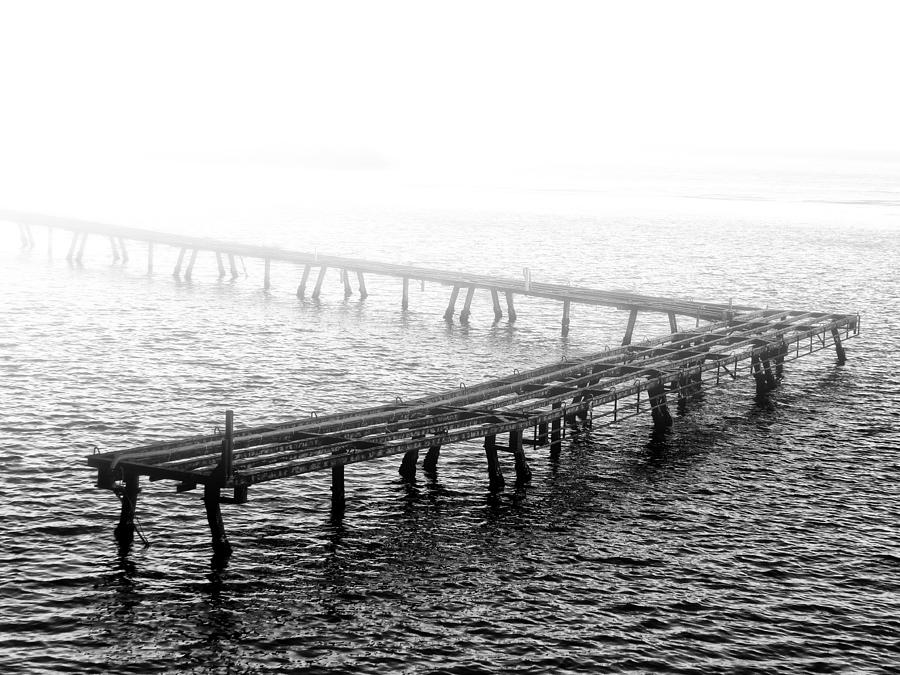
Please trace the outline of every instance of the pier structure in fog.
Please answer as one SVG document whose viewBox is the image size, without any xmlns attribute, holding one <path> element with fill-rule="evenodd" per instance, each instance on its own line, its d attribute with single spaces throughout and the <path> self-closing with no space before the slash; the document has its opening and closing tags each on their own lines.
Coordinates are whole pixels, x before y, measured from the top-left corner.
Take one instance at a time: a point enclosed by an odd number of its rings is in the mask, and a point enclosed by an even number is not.
<svg viewBox="0 0 900 675">
<path fill-rule="evenodd" d="M 469 323 L 475 291 L 490 292 L 495 322 L 505 316 L 501 296 L 505 299 L 507 321 L 516 322 L 515 296 L 532 296 L 562 303 L 561 333 L 565 337 L 570 331 L 570 310 L 572 304 L 601 305 L 628 311 L 629 315 L 622 343 L 626 345 L 631 342 L 637 316 L 641 312 L 667 314 L 672 333 L 678 331 L 678 316 L 693 322 L 722 321 L 735 312 L 753 310 L 748 306 L 661 297 L 623 291 L 607 291 L 569 285 L 535 282 L 527 270 L 523 280 L 389 263 L 230 242 L 207 238 L 112 225 L 81 220 L 0 210 L 1 219 L 18 225 L 23 247 L 32 248 L 36 246 L 32 227 L 47 228 L 48 251 L 51 251 L 53 230 L 71 234 L 66 258 L 73 263 L 81 263 L 88 238 L 92 237 L 100 245 L 107 247 L 114 261 L 130 262 L 131 258 L 126 242 L 136 243 L 145 250 L 147 274 L 154 273 L 154 249 L 160 246 L 173 247 L 179 251 L 173 275 L 191 281 L 200 253 L 210 265 L 214 258 L 219 277 L 239 277 L 238 260 L 252 258 L 262 260 L 264 268 L 263 288 L 271 289 L 273 262 L 291 265 L 291 274 L 299 274 L 298 297 L 304 297 L 315 272 L 310 298 L 320 298 L 327 269 L 340 269 L 344 297 L 353 295 L 353 278 L 361 300 L 369 296 L 365 280 L 367 274 L 402 279 L 401 308 L 409 308 L 409 281 L 439 283 L 450 288 L 448 304 L 444 313 L 445 320 L 453 322 L 459 297 L 465 292 L 457 319 L 463 324 Z"/>
<path fill-rule="evenodd" d="M 98 471 L 97 487 L 113 490 L 122 498 L 116 538 L 126 549 L 133 540 L 140 478 L 175 481 L 177 492 L 201 489 L 216 556 L 230 555 L 220 504 L 245 504 L 254 485 L 318 471 L 331 471 L 332 509 L 342 514 L 345 501 L 345 466 L 389 456 L 402 456 L 398 471 L 407 479 L 414 479 L 420 453 L 426 453 L 421 466 L 426 473 L 435 474 L 442 448 L 466 441 L 483 440 L 488 484 L 492 490 L 502 489 L 505 481 L 501 454 L 509 455 L 517 483 L 532 479 L 525 447 L 546 448 L 551 458 L 559 453 L 568 430 L 609 425 L 640 415 L 648 415 L 655 430 L 661 432 L 674 423 L 669 408 L 671 396 L 679 407 L 688 406 L 701 388 L 719 385 L 750 375 L 758 398 L 766 396 L 784 376 L 785 363 L 827 348 L 834 348 L 841 363 L 846 357 L 842 341 L 859 334 L 857 315 L 777 310 L 758 310 L 741 313 L 721 321 L 613 349 L 422 398 L 327 415 L 235 430 L 232 411 L 226 411 L 224 431 L 88 456 L 87 463 Z"/>
</svg>

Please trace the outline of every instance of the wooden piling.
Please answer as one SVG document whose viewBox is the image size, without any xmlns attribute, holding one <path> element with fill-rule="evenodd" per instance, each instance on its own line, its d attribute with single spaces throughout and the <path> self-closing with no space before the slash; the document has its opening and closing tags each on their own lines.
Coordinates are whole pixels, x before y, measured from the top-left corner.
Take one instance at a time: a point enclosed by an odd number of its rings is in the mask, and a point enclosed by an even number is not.
<svg viewBox="0 0 900 675">
<path fill-rule="evenodd" d="M 232 550 L 231 546 L 227 539 L 221 513 L 221 490 L 220 486 L 211 484 L 204 485 L 204 497 L 203 499 L 206 511 L 207 519 L 211 535 L 214 554 L 218 556 L 226 556 L 231 554 Z"/>
<path fill-rule="evenodd" d="M 664 385 L 661 381 L 656 381 L 647 388 L 654 427 L 659 430 L 672 426 L 673 422 L 671 415 L 668 409 Z"/>
<path fill-rule="evenodd" d="M 124 486 L 120 493 L 121 503 L 120 519 L 114 533 L 117 541 L 124 548 L 130 547 L 135 533 L 135 518 L 138 495 L 140 491 L 139 484 L 139 475 L 135 473 L 126 473 L 124 477 Z"/>
<path fill-rule="evenodd" d="M 117 262 L 120 258 L 116 239 L 113 235 L 109 237 L 113 259 L 113 262 Z"/>
<path fill-rule="evenodd" d="M 439 458 L 441 447 L 441 445 L 431 445 L 429 448 L 423 461 L 423 470 L 428 474 L 432 474 L 436 473 L 437 465 Z"/>
<path fill-rule="evenodd" d="M 343 509 L 345 502 L 344 469 L 344 465 L 337 465 L 332 467 L 332 483 L 331 487 L 332 507 L 335 509 Z"/>
<path fill-rule="evenodd" d="M 510 290 L 505 292 L 506 297 L 508 321 L 511 323 L 515 322 L 517 318 L 517 314 L 514 305 L 513 294 Z"/>
<path fill-rule="evenodd" d="M 226 273 L 223 260 L 222 253 L 216 250 L 216 256 L 218 271 L 218 275 L 220 279 L 224 277 Z"/>
<path fill-rule="evenodd" d="M 311 265 L 307 264 L 304 268 L 301 278 L 301 281 L 297 289 L 297 298 L 303 298 L 305 294 L 305 291 L 311 269 Z"/>
<path fill-rule="evenodd" d="M 318 299 L 320 296 L 321 290 L 324 280 L 327 269 L 328 269 L 326 265 L 322 265 L 319 270 L 318 276 L 315 284 L 313 292 L 311 296 L 314 299 Z"/>
<path fill-rule="evenodd" d="M 638 308 L 632 308 L 630 312 L 626 328 L 626 331 L 622 341 L 622 346 L 630 345 L 632 340 L 633 334 L 638 313 Z"/>
<path fill-rule="evenodd" d="M 75 260 L 80 263 L 82 260 L 83 255 L 86 243 L 87 236 L 88 236 L 86 232 L 83 232 L 81 238 L 80 244 Z"/>
<path fill-rule="evenodd" d="M 513 453 L 514 457 L 516 476 L 517 482 L 526 482 L 532 479 L 532 473 L 528 465 L 524 450 L 522 439 L 523 434 L 523 430 L 511 430 L 509 436 L 509 446 Z"/>
<path fill-rule="evenodd" d="M 180 277 L 181 269 L 186 250 L 185 248 L 181 248 L 179 255 L 177 259 L 176 265 L 173 271 L 173 276 L 177 278 Z"/>
<path fill-rule="evenodd" d="M 184 275 L 185 280 L 191 280 L 193 268 L 195 263 L 198 252 L 198 249 L 193 249 Z"/>
<path fill-rule="evenodd" d="M 499 299 L 499 294 L 497 289 L 493 288 L 490 289 L 492 300 L 495 321 L 499 321 L 503 316 L 503 314 Z"/>
<path fill-rule="evenodd" d="M 231 479 L 233 474 L 233 449 L 234 445 L 233 438 L 233 410 L 226 410 L 225 432 L 222 445 L 219 469 L 223 481 L 227 481 Z"/>
<path fill-rule="evenodd" d="M 360 299 L 363 300 L 368 296 L 364 275 L 362 271 L 356 271 L 359 287 L 359 291 Z"/>
<path fill-rule="evenodd" d="M 561 444 L 561 418 L 558 417 L 551 420 L 551 429 L 550 440 L 551 450 L 558 449 Z M 561 403 L 558 401 L 552 404 L 552 409 L 555 411 L 561 407 Z"/>
<path fill-rule="evenodd" d="M 777 380 L 771 367 L 770 354 L 768 350 L 762 357 L 761 359 L 766 386 L 768 390 L 774 390 L 777 386 Z"/>
<path fill-rule="evenodd" d="M 232 279 L 236 279 L 239 275 L 237 268 L 234 254 L 229 254 L 229 261 L 230 271 Z"/>
<path fill-rule="evenodd" d="M 271 286 L 271 279 L 270 275 L 271 261 L 268 257 L 264 259 L 264 290 L 268 291 Z"/>
<path fill-rule="evenodd" d="M 460 285 L 454 285 L 451 294 L 448 304 L 446 311 L 445 309 L 444 317 L 445 321 L 452 322 L 455 309 L 455 305 L 460 289 Z"/>
<path fill-rule="evenodd" d="M 467 291 L 463 309 L 462 310 L 459 317 L 460 323 L 464 325 L 468 324 L 471 311 L 471 306 L 475 290 L 475 286 L 470 286 Z"/>
<path fill-rule="evenodd" d="M 349 279 L 348 271 L 345 268 L 341 270 L 341 281 L 343 286 L 344 292 L 344 297 L 347 298 L 351 296 L 353 292 Z"/>
<path fill-rule="evenodd" d="M 497 451 L 495 435 L 486 435 L 484 442 L 484 446 L 487 459 L 489 483 L 492 490 L 502 488 L 505 483 L 500 466 Z"/>
<path fill-rule="evenodd" d="M 539 423 L 537 437 L 536 441 L 538 445 L 546 445 L 548 442 L 548 424 L 545 422 Z"/>
<path fill-rule="evenodd" d="M 846 353 L 841 341 L 840 333 L 837 328 L 832 328 L 831 333 L 833 338 L 837 356 L 838 363 L 842 365 L 846 363 Z"/>
<path fill-rule="evenodd" d="M 407 310 L 409 305 L 409 277 L 403 277 L 402 282 L 402 296 L 401 307 L 403 310 Z"/>
<path fill-rule="evenodd" d="M 567 299 L 563 301 L 563 315 L 561 325 L 561 329 L 562 337 L 567 337 L 569 333 L 570 319 L 570 300 Z"/>
<path fill-rule="evenodd" d="M 402 460 L 398 471 L 404 480 L 411 481 L 415 480 L 417 462 L 419 453 L 418 449 L 414 449 L 405 453 Z"/>
<path fill-rule="evenodd" d="M 759 396 L 764 396 L 768 390 L 765 374 L 764 375 L 760 355 L 754 354 L 751 357 L 751 369 L 752 375 L 755 381 L 756 395 Z"/>
<path fill-rule="evenodd" d="M 669 310 L 668 314 L 669 324 L 670 328 L 670 332 L 674 334 L 678 332 L 677 322 L 677 318 L 675 312 Z"/>
</svg>

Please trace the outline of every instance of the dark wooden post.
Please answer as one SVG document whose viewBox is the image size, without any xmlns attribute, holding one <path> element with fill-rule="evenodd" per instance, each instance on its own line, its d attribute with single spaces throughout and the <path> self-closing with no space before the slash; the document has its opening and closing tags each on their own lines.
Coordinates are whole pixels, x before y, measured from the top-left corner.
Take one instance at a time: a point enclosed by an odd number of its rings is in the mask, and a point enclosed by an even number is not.
<svg viewBox="0 0 900 675">
<path fill-rule="evenodd" d="M 671 311 L 667 313 L 668 315 L 670 330 L 673 334 L 678 332 L 676 313 Z"/>
<path fill-rule="evenodd" d="M 563 313 L 561 333 L 562 333 L 562 337 L 567 337 L 569 333 L 570 321 L 570 300 L 566 299 L 563 303 Z"/>
<path fill-rule="evenodd" d="M 757 396 L 763 396 L 767 391 L 767 387 L 765 375 L 763 372 L 760 356 L 756 354 L 751 354 L 751 369 L 755 382 Z"/>
<path fill-rule="evenodd" d="M 528 465 L 524 450 L 522 439 L 523 434 L 522 430 L 510 431 L 509 438 L 509 444 L 510 448 L 513 452 L 515 464 L 516 478 L 518 482 L 526 482 L 531 479 L 532 473 Z"/>
<path fill-rule="evenodd" d="M 307 264 L 304 267 L 300 283 L 297 290 L 297 298 L 303 298 L 304 296 L 306 287 L 311 269 L 311 265 Z"/>
<path fill-rule="evenodd" d="M 220 499 L 221 492 L 220 486 L 211 484 L 204 485 L 204 502 L 206 510 L 208 525 L 209 525 L 214 553 L 219 556 L 228 556 L 232 551 L 231 547 L 227 539 L 221 514 Z"/>
<path fill-rule="evenodd" d="M 441 445 L 434 445 L 429 448 L 423 461 L 423 470 L 428 474 L 435 474 L 440 453 Z"/>
<path fill-rule="evenodd" d="M 475 290 L 475 286 L 470 286 L 467 290 L 464 306 L 460 314 L 459 319 L 462 325 L 468 324 L 471 311 L 471 306 Z"/>
<path fill-rule="evenodd" d="M 121 493 L 121 506 L 120 519 L 114 533 L 117 541 L 125 550 L 130 547 L 133 541 L 135 529 L 135 520 L 136 508 L 139 491 L 139 475 L 135 473 L 126 473 L 124 477 L 124 488 Z"/>
<path fill-rule="evenodd" d="M 332 466 L 332 482 L 331 491 L 333 508 L 342 510 L 344 506 L 345 502 L 344 469 L 344 464 Z"/>
<path fill-rule="evenodd" d="M 226 410 L 225 434 L 223 439 L 220 463 L 220 470 L 223 482 L 231 479 L 233 474 L 233 410 Z"/>
<path fill-rule="evenodd" d="M 785 342 L 777 347 L 775 362 L 775 376 L 777 380 L 782 380 L 784 375 L 784 361 L 788 351 L 788 346 Z"/>
<path fill-rule="evenodd" d="M 834 342 L 838 360 L 838 363 L 842 365 L 846 362 L 846 353 L 842 345 L 842 344 L 839 332 L 837 328 L 833 328 L 831 332 Z"/>
<path fill-rule="evenodd" d="M 327 266 L 323 265 L 320 268 L 316 282 L 311 297 L 314 299 L 318 299 L 320 295 L 321 290 L 324 280 L 327 269 Z"/>
<path fill-rule="evenodd" d="M 453 316 L 455 309 L 455 304 L 460 290 L 460 286 L 454 285 L 449 301 L 447 308 L 444 314 L 444 320 L 452 322 Z"/>
<path fill-rule="evenodd" d="M 409 303 L 409 277 L 403 277 L 402 289 L 402 293 L 401 308 L 404 310 L 408 309 Z"/>
<path fill-rule="evenodd" d="M 517 318 L 517 314 L 515 310 L 514 305 L 513 293 L 510 291 L 505 291 L 506 298 L 508 319 L 510 323 L 515 322 Z"/>
<path fill-rule="evenodd" d="M 496 439 L 496 435 L 489 435 L 485 437 L 484 445 L 487 459 L 489 481 L 491 489 L 499 489 L 503 487 L 505 483 L 501 470 L 497 454 Z"/>
<path fill-rule="evenodd" d="M 638 308 L 633 308 L 630 312 L 625 334 L 622 341 L 623 346 L 631 344 L 634 329 L 638 312 Z"/>
<path fill-rule="evenodd" d="M 655 381 L 648 386 L 648 392 L 654 426 L 658 430 L 672 426 L 673 421 L 667 405 L 665 390 L 661 381 Z"/>
<path fill-rule="evenodd" d="M 416 466 L 418 459 L 419 449 L 413 449 L 405 452 L 398 471 L 405 481 L 415 481 L 416 470 Z"/>
<path fill-rule="evenodd" d="M 550 440 L 551 450 L 557 449 L 561 444 L 561 427 L 562 425 L 560 417 L 556 417 L 551 422 L 551 429 Z M 552 409 L 555 411 L 561 407 L 561 403 L 558 401 L 552 404 Z"/>
<path fill-rule="evenodd" d="M 767 390 L 774 390 L 777 386 L 777 381 L 771 366 L 770 356 L 771 350 L 767 350 L 762 356 L 761 360 L 763 368 L 766 385 Z"/>
<path fill-rule="evenodd" d="M 360 300 L 365 299 L 368 295 L 364 275 L 362 271 L 356 271 L 359 286 L 359 290 Z"/>
<path fill-rule="evenodd" d="M 537 445 L 546 445 L 548 442 L 548 424 L 545 422 L 538 424 L 538 428 Z"/>
</svg>

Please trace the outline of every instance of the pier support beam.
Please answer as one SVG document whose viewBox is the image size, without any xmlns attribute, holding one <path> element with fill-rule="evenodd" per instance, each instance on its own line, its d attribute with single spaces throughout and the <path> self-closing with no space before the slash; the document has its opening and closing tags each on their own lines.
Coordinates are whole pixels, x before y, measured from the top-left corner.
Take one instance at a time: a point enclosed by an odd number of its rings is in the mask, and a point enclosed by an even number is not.
<svg viewBox="0 0 900 675">
<path fill-rule="evenodd" d="M 765 374 L 763 371 L 761 359 L 759 355 L 753 354 L 751 357 L 751 370 L 755 383 L 757 397 L 764 396 L 769 390 Z"/>
<path fill-rule="evenodd" d="M 407 451 L 404 455 L 398 471 L 405 481 L 415 481 L 416 467 L 419 453 L 418 449 Z"/>
<path fill-rule="evenodd" d="M 537 437 L 536 441 L 537 445 L 546 445 L 549 439 L 548 428 L 549 428 L 547 423 L 540 423 L 538 426 L 538 430 Z"/>
<path fill-rule="evenodd" d="M 66 256 L 66 260 L 72 262 L 79 237 L 79 232 L 74 232 L 73 235 L 69 250 Z"/>
<path fill-rule="evenodd" d="M 772 369 L 769 352 L 766 352 L 761 359 L 763 367 L 764 374 L 767 390 L 774 390 L 777 386 L 777 380 Z"/>
<path fill-rule="evenodd" d="M 429 448 L 423 461 L 423 470 L 428 474 L 436 474 L 437 465 L 439 458 L 441 446 L 439 445 L 434 445 Z"/>
<path fill-rule="evenodd" d="M 567 299 L 563 301 L 563 315 L 561 325 L 561 331 L 562 337 L 567 337 L 569 333 L 570 319 L 570 300 Z"/>
<path fill-rule="evenodd" d="M 489 435 L 485 437 L 484 444 L 488 467 L 488 472 L 490 487 L 493 490 L 502 489 L 505 483 L 501 470 L 498 457 L 496 443 L 496 435 Z"/>
<path fill-rule="evenodd" d="M 185 247 L 180 249 L 179 255 L 177 259 L 176 265 L 173 271 L 173 276 L 179 279 L 181 272 L 181 268 L 184 258 L 186 251 Z"/>
<path fill-rule="evenodd" d="M 360 299 L 363 300 L 368 297 L 368 294 L 365 282 L 365 278 L 362 271 L 357 271 L 356 273 L 359 286 L 359 291 Z"/>
<path fill-rule="evenodd" d="M 630 312 L 625 334 L 622 341 L 622 346 L 630 345 L 632 340 L 635 325 L 638 313 L 638 309 L 634 308 Z"/>
<path fill-rule="evenodd" d="M 506 298 L 508 319 L 510 323 L 515 322 L 517 318 L 517 314 L 514 307 L 513 293 L 510 291 L 505 291 Z"/>
<path fill-rule="evenodd" d="M 331 488 L 332 508 L 335 509 L 343 510 L 345 503 L 344 469 L 344 465 L 337 465 L 332 467 L 332 483 Z"/>
<path fill-rule="evenodd" d="M 218 276 L 221 280 L 226 274 L 222 254 L 221 252 L 217 251 L 216 256 L 218 271 Z"/>
<path fill-rule="evenodd" d="M 236 264 L 234 254 L 229 254 L 229 263 L 231 275 L 232 279 L 236 279 L 239 275 Z"/>
<path fill-rule="evenodd" d="M 524 450 L 522 438 L 524 433 L 521 429 L 515 431 L 510 431 L 509 438 L 509 446 L 512 451 L 514 456 L 516 476 L 517 482 L 524 483 L 532 479 L 532 473 L 528 465 Z"/>
<path fill-rule="evenodd" d="M 134 539 L 136 506 L 139 492 L 139 475 L 129 473 L 124 476 L 124 487 L 119 494 L 121 501 L 121 509 L 119 522 L 114 532 L 115 537 L 120 546 L 125 549 L 129 549 Z"/>
<path fill-rule="evenodd" d="M 464 306 L 459 316 L 460 323 L 466 326 L 469 322 L 469 318 L 471 313 L 471 306 L 474 295 L 475 289 L 472 285 L 467 290 Z"/>
<path fill-rule="evenodd" d="M 784 375 L 784 360 L 788 353 L 788 347 L 786 343 L 782 343 L 776 348 L 775 367 L 775 376 L 778 381 L 782 380 Z"/>
<path fill-rule="evenodd" d="M 308 280 L 310 273 L 311 267 L 308 263 L 304 268 L 301 278 L 301 281 L 297 289 L 296 293 L 298 298 L 303 298 L 305 294 L 305 291 Z"/>
<path fill-rule="evenodd" d="M 328 269 L 326 265 L 322 265 L 319 270 L 318 276 L 311 296 L 313 300 L 314 299 L 318 299 L 320 296 L 322 285 L 324 281 L 325 275 Z"/>
<path fill-rule="evenodd" d="M 447 308 L 445 311 L 444 316 L 445 321 L 452 322 L 455 309 L 455 304 L 460 290 L 460 286 L 454 285 L 449 301 Z"/>
<path fill-rule="evenodd" d="M 227 539 L 222 518 L 220 505 L 221 491 L 219 486 L 206 484 L 204 487 L 204 496 L 203 498 L 206 510 L 207 519 L 210 530 L 212 540 L 212 544 L 215 555 L 220 556 L 227 556 L 231 554 L 232 550 L 230 545 Z"/>
<path fill-rule="evenodd" d="M 490 289 L 491 294 L 495 321 L 499 321 L 503 316 L 503 314 L 499 299 L 499 294 L 497 289 Z"/>
<path fill-rule="evenodd" d="M 401 307 L 403 310 L 407 310 L 409 305 L 409 277 L 403 277 L 402 284 L 402 294 Z"/>
<path fill-rule="evenodd" d="M 193 249 L 191 255 L 189 262 L 184 275 L 185 280 L 191 280 L 193 268 L 195 263 L 198 251 L 197 249 Z"/>
<path fill-rule="evenodd" d="M 81 238 L 80 244 L 78 250 L 75 260 L 79 263 L 81 263 L 85 247 L 87 236 L 88 236 L 86 232 L 83 232 Z"/>
<path fill-rule="evenodd" d="M 264 290 L 268 291 L 271 286 L 271 279 L 270 272 L 271 262 L 269 258 L 265 258 L 264 281 Z"/>
<path fill-rule="evenodd" d="M 669 311 L 668 316 L 670 328 L 670 332 L 674 334 L 678 332 L 677 320 L 675 312 Z"/>
<path fill-rule="evenodd" d="M 661 430 L 672 426 L 673 421 L 668 408 L 664 386 L 661 381 L 655 381 L 647 388 L 651 409 L 652 417 L 655 429 Z"/>
<path fill-rule="evenodd" d="M 344 295 L 345 299 L 350 297 L 353 293 L 352 288 L 350 283 L 348 271 L 345 269 L 341 269 L 341 280 L 344 291 Z"/>
<path fill-rule="evenodd" d="M 561 435 L 562 421 L 559 416 L 551 421 L 550 429 L 551 428 L 550 438 L 551 452 L 558 451 L 561 444 Z M 552 404 L 552 409 L 557 410 L 561 407 L 561 403 L 558 401 Z"/>
<path fill-rule="evenodd" d="M 837 355 L 838 363 L 842 365 L 846 363 L 846 353 L 843 347 L 839 332 L 837 328 L 833 328 L 831 331 Z"/>
</svg>

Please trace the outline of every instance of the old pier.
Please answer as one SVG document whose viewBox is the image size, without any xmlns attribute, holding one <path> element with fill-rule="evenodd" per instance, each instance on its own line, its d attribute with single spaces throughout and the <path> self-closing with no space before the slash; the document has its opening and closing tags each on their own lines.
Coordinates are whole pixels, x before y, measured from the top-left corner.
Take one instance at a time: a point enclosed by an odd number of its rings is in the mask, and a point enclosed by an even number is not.
<svg viewBox="0 0 900 675">
<path fill-rule="evenodd" d="M 0 218 L 19 224 L 24 247 L 34 246 L 31 225 L 72 231 L 69 256 L 81 256 L 87 234 L 110 237 L 112 254 L 127 257 L 125 240 L 146 243 L 149 269 L 152 273 L 154 243 L 180 247 L 177 274 L 188 257 L 184 274 L 189 276 L 200 250 L 214 253 L 224 275 L 223 256 L 228 256 L 232 274 L 236 274 L 234 256 L 253 256 L 265 260 L 267 288 L 272 260 L 303 265 L 299 294 L 303 293 L 312 269 L 319 269 L 313 294 L 320 292 L 325 268 L 339 267 L 346 290 L 352 273 L 358 278 L 360 294 L 365 295 L 364 273 L 402 277 L 402 306 L 408 305 L 408 279 L 438 282 L 452 287 L 446 318 L 451 319 L 460 290 L 466 288 L 466 301 L 459 320 L 466 321 L 475 289 L 490 290 L 497 315 L 503 314 L 498 294 L 505 293 L 510 321 L 515 318 L 512 296 L 521 293 L 563 302 L 563 332 L 567 331 L 570 302 L 610 305 L 629 312 L 621 347 L 415 400 L 236 430 L 232 411 L 226 411 L 224 431 L 87 456 L 87 464 L 98 471 L 97 487 L 112 490 L 122 499 L 116 537 L 125 548 L 132 543 L 141 478 L 175 481 L 178 492 L 201 489 L 215 553 L 230 554 L 220 504 L 244 504 L 255 484 L 317 471 L 331 471 L 333 506 L 342 509 L 345 499 L 345 466 L 391 455 L 402 455 L 398 470 L 407 480 L 414 477 L 421 452 L 423 471 L 435 472 L 442 447 L 482 439 L 490 488 L 504 488 L 502 453 L 511 455 L 515 481 L 526 482 L 532 478 L 525 447 L 546 447 L 551 455 L 559 452 L 567 430 L 579 425 L 597 427 L 648 414 L 653 428 L 661 432 L 674 423 L 669 408 L 671 397 L 684 407 L 700 389 L 750 376 L 757 397 L 765 397 L 785 377 L 785 363 L 825 349 L 834 349 L 839 363 L 846 359 L 843 341 L 859 334 L 859 316 L 812 311 L 751 308 L 588 289 L 518 281 L 244 245 L 34 215 L 0 212 Z M 637 313 L 643 311 L 667 313 L 671 333 L 631 345 Z M 677 315 L 695 318 L 694 327 L 679 329 Z"/>
</svg>

